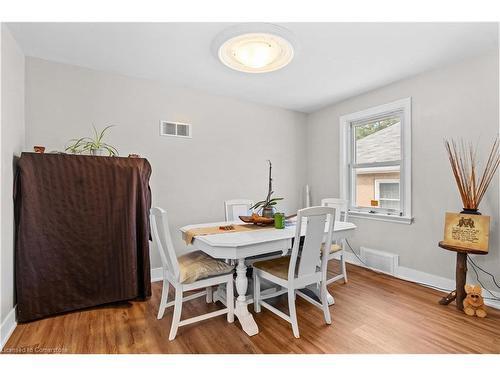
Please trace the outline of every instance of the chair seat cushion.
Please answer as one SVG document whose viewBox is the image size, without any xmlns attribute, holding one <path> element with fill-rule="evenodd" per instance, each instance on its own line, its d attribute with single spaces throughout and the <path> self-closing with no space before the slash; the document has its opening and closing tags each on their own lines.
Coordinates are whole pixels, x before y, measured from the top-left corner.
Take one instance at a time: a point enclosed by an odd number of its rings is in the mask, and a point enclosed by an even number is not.
<svg viewBox="0 0 500 375">
<path fill-rule="evenodd" d="M 336 244 L 332 244 L 330 250 L 330 254 L 337 252 L 341 250 L 342 250 L 342 249 L 341 245 Z"/>
<path fill-rule="evenodd" d="M 261 261 L 254 263 L 253 267 L 273 275 L 284 280 L 288 280 L 288 273 L 290 261 L 290 256 L 283 256 L 283 257 Z"/>
<path fill-rule="evenodd" d="M 332 254 L 341 250 L 342 250 L 342 249 L 341 245 L 336 244 L 332 244 L 330 248 L 329 254 Z M 322 246 L 322 251 L 324 247 L 324 243 Z"/>
<path fill-rule="evenodd" d="M 198 250 L 181 256 L 178 259 L 180 274 L 180 283 L 192 283 L 196 281 L 210 277 L 217 276 L 229 273 L 233 271 L 234 267 L 222 261 L 213 258 L 203 252 Z"/>
</svg>

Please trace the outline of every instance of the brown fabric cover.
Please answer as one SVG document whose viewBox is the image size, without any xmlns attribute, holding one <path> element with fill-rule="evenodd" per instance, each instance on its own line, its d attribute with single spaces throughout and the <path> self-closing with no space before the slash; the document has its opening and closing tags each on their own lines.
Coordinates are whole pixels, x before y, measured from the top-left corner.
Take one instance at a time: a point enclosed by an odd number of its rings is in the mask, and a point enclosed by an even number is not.
<svg viewBox="0 0 500 375">
<path fill-rule="evenodd" d="M 16 223 L 17 227 L 15 264 L 18 322 L 24 322 L 63 312 L 114 302 L 151 296 L 149 248 L 149 211 L 151 204 L 149 185 L 151 167 L 146 159 L 133 158 L 23 153 L 18 162 L 15 191 Z"/>
<path fill-rule="evenodd" d="M 180 273 L 180 283 L 191 283 L 206 278 L 226 274 L 232 272 L 235 267 L 222 261 L 213 258 L 201 251 L 195 251 L 178 257 Z"/>
</svg>

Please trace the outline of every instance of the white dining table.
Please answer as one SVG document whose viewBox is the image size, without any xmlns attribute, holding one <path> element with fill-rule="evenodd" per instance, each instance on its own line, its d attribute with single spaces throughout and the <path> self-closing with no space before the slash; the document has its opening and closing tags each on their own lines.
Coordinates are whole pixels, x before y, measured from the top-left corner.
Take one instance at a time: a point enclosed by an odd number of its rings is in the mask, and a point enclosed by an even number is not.
<svg viewBox="0 0 500 375">
<path fill-rule="evenodd" d="M 247 267 L 245 259 L 252 257 L 283 251 L 284 252 L 291 248 L 296 229 L 295 225 L 288 225 L 283 229 L 278 229 L 266 227 L 260 230 L 195 236 L 191 245 L 215 258 L 236 260 L 236 278 L 235 283 L 238 296 L 235 305 L 235 313 L 244 331 L 251 337 L 259 332 L 258 327 L 252 315 L 248 310 L 247 288 L 248 290 Z M 351 236 L 356 228 L 355 224 L 348 222 L 335 222 L 333 240 L 347 239 Z M 243 224 L 239 222 L 219 222 L 188 225 L 180 228 L 183 238 L 189 229 L 205 227 L 224 226 L 232 224 Z M 302 225 L 302 235 L 305 235 L 306 225 Z M 325 228 L 325 234 L 328 227 L 326 223 Z M 334 300 L 330 295 L 330 300 Z"/>
</svg>

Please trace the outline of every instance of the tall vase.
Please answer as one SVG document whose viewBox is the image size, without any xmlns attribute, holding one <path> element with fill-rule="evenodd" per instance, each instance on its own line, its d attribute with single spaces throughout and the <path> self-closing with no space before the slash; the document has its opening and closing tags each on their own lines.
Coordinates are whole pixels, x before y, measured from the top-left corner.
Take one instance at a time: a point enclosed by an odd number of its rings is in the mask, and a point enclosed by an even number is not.
<svg viewBox="0 0 500 375">
<path fill-rule="evenodd" d="M 477 210 L 479 209 L 471 209 L 463 208 L 463 211 L 459 212 L 462 214 L 477 215 L 481 215 L 481 213 Z"/>
</svg>

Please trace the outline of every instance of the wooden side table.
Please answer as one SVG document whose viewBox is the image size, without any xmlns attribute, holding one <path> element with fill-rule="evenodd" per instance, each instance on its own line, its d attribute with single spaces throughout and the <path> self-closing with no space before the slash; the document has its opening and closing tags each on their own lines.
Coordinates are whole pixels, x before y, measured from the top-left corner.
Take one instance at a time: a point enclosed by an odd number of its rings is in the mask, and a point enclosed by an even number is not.
<svg viewBox="0 0 500 375">
<path fill-rule="evenodd" d="M 442 248 L 447 250 L 457 252 L 456 269 L 456 289 L 440 300 L 439 303 L 443 305 L 447 305 L 456 299 L 456 306 L 458 310 L 463 310 L 463 301 L 466 296 L 465 288 L 467 269 L 467 254 L 486 254 L 485 252 L 461 247 L 446 244 L 444 241 L 440 241 L 438 245 Z"/>
</svg>

